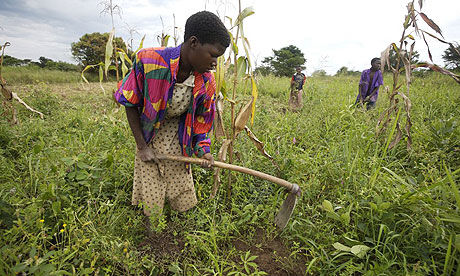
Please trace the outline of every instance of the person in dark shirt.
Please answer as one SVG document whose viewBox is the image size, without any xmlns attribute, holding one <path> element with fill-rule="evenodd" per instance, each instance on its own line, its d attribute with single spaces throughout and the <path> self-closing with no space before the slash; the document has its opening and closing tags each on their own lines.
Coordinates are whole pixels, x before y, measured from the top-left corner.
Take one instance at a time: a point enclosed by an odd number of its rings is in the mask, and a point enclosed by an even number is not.
<svg viewBox="0 0 460 276">
<path fill-rule="evenodd" d="M 301 71 L 301 67 L 297 67 L 296 69 L 296 73 L 292 76 L 291 83 L 291 90 L 290 94 L 289 105 L 292 110 L 296 110 L 301 108 L 302 106 L 302 100 L 303 86 L 305 82 L 306 78 L 306 77 Z"/>
<path fill-rule="evenodd" d="M 371 61 L 371 68 L 367 69 L 362 72 L 360 81 L 359 86 L 359 93 L 356 100 L 355 104 L 362 106 L 366 103 L 367 110 L 371 109 L 375 107 L 378 96 L 379 88 L 383 83 L 383 76 L 380 70 L 381 62 L 379 58 L 373 58 Z"/>
</svg>

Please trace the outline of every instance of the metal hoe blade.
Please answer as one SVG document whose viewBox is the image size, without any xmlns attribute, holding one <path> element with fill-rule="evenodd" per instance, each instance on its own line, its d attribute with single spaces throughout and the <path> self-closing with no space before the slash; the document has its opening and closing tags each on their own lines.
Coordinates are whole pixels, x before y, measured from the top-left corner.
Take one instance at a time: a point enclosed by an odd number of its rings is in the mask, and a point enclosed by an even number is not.
<svg viewBox="0 0 460 276">
<path fill-rule="evenodd" d="M 287 224 L 292 214 L 297 202 L 297 198 L 300 194 L 300 189 L 298 185 L 294 184 L 293 184 L 292 188 L 289 192 L 289 193 L 287 197 L 283 203 L 280 210 L 275 218 L 275 225 L 281 230 L 283 230 Z"/>
</svg>

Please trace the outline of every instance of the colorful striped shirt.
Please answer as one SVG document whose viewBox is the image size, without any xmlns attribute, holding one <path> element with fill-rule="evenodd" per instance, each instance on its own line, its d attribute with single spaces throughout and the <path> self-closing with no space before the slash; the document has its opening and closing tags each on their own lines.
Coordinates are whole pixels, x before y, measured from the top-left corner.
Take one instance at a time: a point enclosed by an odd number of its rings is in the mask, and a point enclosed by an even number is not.
<svg viewBox="0 0 460 276">
<path fill-rule="evenodd" d="M 143 136 L 147 144 L 155 137 L 165 117 L 166 109 L 170 106 L 179 65 L 180 52 L 181 46 L 170 48 L 147 48 L 140 50 L 137 54 L 131 70 L 121 82 L 118 89 L 114 94 L 115 99 L 121 104 L 127 107 L 138 107 L 140 112 L 140 119 Z M 193 153 L 199 157 L 210 152 L 210 134 L 215 114 L 215 96 L 216 84 L 213 74 L 208 72 L 203 73 L 193 72 L 195 79 L 193 91 L 193 98 L 186 112 L 181 115 L 178 131 L 179 142 L 181 146 L 183 155 L 191 157 Z"/>
</svg>

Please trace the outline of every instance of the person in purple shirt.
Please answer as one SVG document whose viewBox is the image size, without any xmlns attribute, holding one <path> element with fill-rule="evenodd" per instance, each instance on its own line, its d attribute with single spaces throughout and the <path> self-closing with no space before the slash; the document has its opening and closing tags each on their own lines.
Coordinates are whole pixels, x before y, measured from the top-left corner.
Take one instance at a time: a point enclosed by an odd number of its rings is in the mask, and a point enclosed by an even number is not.
<svg viewBox="0 0 460 276">
<path fill-rule="evenodd" d="M 383 83 L 383 76 L 380 70 L 381 64 L 380 58 L 373 58 L 371 61 L 371 68 L 367 69 L 362 72 L 360 81 L 359 86 L 359 93 L 356 100 L 355 104 L 362 106 L 366 104 L 367 110 L 371 109 L 375 107 L 378 96 L 379 88 Z"/>
</svg>

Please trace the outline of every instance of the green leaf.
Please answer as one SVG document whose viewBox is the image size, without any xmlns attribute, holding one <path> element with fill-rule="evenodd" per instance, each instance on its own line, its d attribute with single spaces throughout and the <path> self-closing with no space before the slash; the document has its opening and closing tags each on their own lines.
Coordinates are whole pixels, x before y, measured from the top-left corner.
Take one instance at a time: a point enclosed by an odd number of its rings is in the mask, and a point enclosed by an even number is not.
<svg viewBox="0 0 460 276">
<path fill-rule="evenodd" d="M 143 48 L 143 43 L 145 38 L 145 34 L 143 37 L 144 38 L 142 38 L 139 46 L 136 50 L 136 51 L 133 52 L 131 56 L 131 59 L 135 58 L 134 57 L 137 53 L 137 52 Z"/>
<path fill-rule="evenodd" d="M 352 247 L 351 248 L 351 253 L 352 253 L 358 257 L 361 258 L 363 258 L 365 255 L 371 248 L 365 245 L 356 245 Z"/>
<path fill-rule="evenodd" d="M 113 39 L 115 31 L 115 29 L 114 27 L 110 33 L 109 38 L 106 44 L 105 59 L 105 63 L 104 61 L 105 66 L 105 70 L 104 71 L 107 78 L 108 69 L 111 63 L 111 59 L 113 54 Z"/>
<path fill-rule="evenodd" d="M 234 23 L 233 27 L 238 25 L 247 17 L 255 13 L 253 7 L 247 7 L 240 13 L 235 21 L 235 25 Z"/>
<path fill-rule="evenodd" d="M 334 248 L 340 251 L 350 252 L 351 250 L 351 248 L 342 244 L 338 242 L 335 242 L 333 245 Z"/>
<path fill-rule="evenodd" d="M 243 78 L 247 70 L 247 67 L 248 65 L 246 57 L 242 56 L 240 56 L 237 61 L 237 75 L 239 79 Z"/>
<path fill-rule="evenodd" d="M 238 55 L 238 47 L 236 43 L 235 44 L 235 40 L 232 33 L 229 30 L 228 33 L 231 39 L 232 49 L 233 53 L 236 55 Z"/>
<path fill-rule="evenodd" d="M 121 60 L 122 66 L 121 65 L 122 69 L 122 77 L 123 79 L 126 75 L 129 69 L 127 67 L 125 63 L 125 56 L 126 54 L 121 53 L 123 52 L 118 52 L 120 60 Z"/>
<path fill-rule="evenodd" d="M 324 200 L 322 204 L 323 209 L 328 212 L 334 213 L 334 210 L 331 202 L 327 200 Z"/>
<path fill-rule="evenodd" d="M 455 238 L 455 242 L 454 245 L 456 248 L 456 249 L 460 251 L 460 234 L 456 234 Z"/>
</svg>

